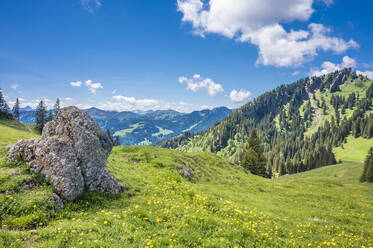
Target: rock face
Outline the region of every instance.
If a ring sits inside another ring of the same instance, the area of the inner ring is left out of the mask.
[[[41,173],[51,184],[60,196],[68,200],[72,200],[82,194],[85,187],[91,191],[116,194],[122,191],[124,187],[114,179],[114,178],[106,169],[106,161],[112,149],[112,144],[109,138],[98,126],[88,114],[75,107],[68,107],[60,110],[55,119],[45,125],[41,139],[21,140],[8,150],[8,159],[15,159],[19,158],[28,163],[34,173]]]

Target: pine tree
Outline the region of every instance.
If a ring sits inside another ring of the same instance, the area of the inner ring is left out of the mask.
[[[18,121],[19,119],[20,114],[19,110],[20,106],[19,105],[19,100],[17,97],[16,102],[12,110],[14,116]]]
[[[115,136],[114,146],[115,145],[116,146],[120,146],[120,141],[119,136]]]
[[[114,140],[112,135],[109,129],[107,129],[106,132],[107,135],[113,145],[114,145]]]
[[[373,182],[373,147],[371,147],[368,153],[367,157],[365,161],[365,164],[363,172],[360,178],[360,181],[363,182]]]
[[[46,119],[46,123],[53,120],[53,115],[51,110],[50,112],[49,110],[48,115]]]
[[[55,110],[55,116],[57,116],[57,115],[60,110],[60,100],[58,97],[54,106]]]
[[[37,107],[36,111],[35,116],[36,129],[41,132],[46,122],[46,106],[45,106],[43,101],[41,100]]]
[[[266,172],[266,160],[264,156],[262,147],[261,146],[260,141],[255,130],[253,130],[250,136],[245,149],[242,155],[241,160],[241,164],[244,168],[248,170],[253,174],[258,175],[263,177],[267,177],[268,175]]]
[[[0,88],[0,118],[2,117],[9,118],[9,108],[4,97],[3,96],[2,90]]]

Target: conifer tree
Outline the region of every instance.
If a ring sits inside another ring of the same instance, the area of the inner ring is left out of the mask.
[[[55,110],[55,116],[57,116],[58,112],[59,112],[61,107],[60,106],[60,100],[58,97],[54,106]]]
[[[365,161],[365,165],[364,168],[363,173],[360,178],[360,181],[363,182],[373,182],[373,147],[371,147],[368,153],[367,157]]]
[[[268,175],[266,172],[266,160],[264,156],[262,147],[261,146],[260,141],[255,130],[253,130],[250,136],[245,149],[243,152],[241,159],[241,164],[244,168],[248,170],[253,174],[258,175],[263,177],[267,177]]]
[[[18,121],[19,119],[20,114],[19,110],[20,106],[19,105],[19,99],[17,98],[14,106],[12,110],[14,116]]]
[[[9,108],[4,97],[1,88],[0,91],[0,117],[10,118],[9,117]]]
[[[45,106],[43,101],[41,100],[37,107],[36,111],[35,116],[36,129],[41,132],[46,122],[46,106]]]
[[[106,133],[110,140],[113,145],[115,145],[113,137],[109,129],[108,130],[107,128]]]
[[[116,146],[120,146],[120,141],[119,136],[115,136],[114,146],[115,145]]]
[[[50,112],[49,110],[48,115],[46,119],[46,123],[53,120],[53,115],[51,110]]]

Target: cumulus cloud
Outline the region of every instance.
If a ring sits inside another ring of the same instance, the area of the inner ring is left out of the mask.
[[[357,71],[358,76],[359,75],[363,75],[367,77],[371,80],[373,80],[373,71],[367,71],[361,72],[363,71]]]
[[[311,76],[319,76],[327,74],[335,71],[340,70],[344,68],[352,68],[356,67],[356,60],[353,59],[347,56],[344,56],[341,64],[335,64],[331,62],[327,61],[326,61],[321,65],[321,69],[311,69],[310,73],[308,74]]]
[[[14,90],[18,90],[16,89],[20,86],[17,84],[11,84],[10,87]]]
[[[195,74],[192,78],[188,78],[184,76],[180,77],[179,78],[178,80],[180,84],[184,84],[184,82],[187,86],[186,89],[195,92],[199,90],[206,90],[209,96],[214,96],[219,93],[224,91],[224,90],[221,84],[219,84],[215,83],[212,79],[208,78],[203,79],[199,74]]]
[[[242,90],[242,89],[238,91],[236,90],[232,90],[230,93],[230,100],[234,103],[239,103],[243,102],[252,96],[252,94],[251,92],[247,90]]]
[[[313,59],[317,55],[320,50],[325,51],[333,51],[337,53],[343,52],[350,48],[357,48],[358,44],[352,40],[347,42],[342,39],[329,36],[331,30],[320,24],[313,23],[309,25],[307,30],[294,30],[286,31],[280,23],[298,20],[304,21],[308,20],[314,11],[312,7],[313,0],[285,0],[281,1],[275,0],[210,0],[206,1],[198,0],[178,0],[178,11],[183,13],[182,21],[191,23],[195,34],[203,36],[209,33],[214,33],[243,42],[247,42],[256,45],[259,51],[257,64],[270,65],[278,67],[294,67],[299,66]]]
[[[70,85],[74,87],[79,87],[83,84],[82,83],[81,81],[78,81],[74,82],[70,82]]]
[[[92,94],[96,94],[96,90],[99,89],[103,89],[103,87],[101,83],[97,82],[98,83],[93,83],[92,80],[87,80],[86,82],[85,80],[85,85],[87,86],[89,90]]]
[[[92,82],[92,80],[86,80],[84,83],[84,85],[88,87],[89,91],[93,94],[96,94],[96,91],[99,89],[103,89],[103,88],[102,84],[98,82],[96,83]],[[79,87],[83,85],[83,82],[81,81],[75,81],[71,82],[70,81],[70,85],[74,87]]]

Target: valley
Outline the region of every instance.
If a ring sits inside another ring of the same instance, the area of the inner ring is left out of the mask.
[[[104,131],[109,130],[114,136],[118,136],[122,145],[148,145],[170,138],[183,134],[185,132],[198,132],[203,131],[221,120],[233,111],[225,107],[220,107],[210,110],[194,111],[190,113],[182,113],[171,110],[163,110],[143,112],[138,113],[125,111],[125,112],[108,111],[92,108],[85,110],[99,125]],[[35,124],[35,110],[31,108],[25,108],[20,110],[20,121],[29,124]]]
[[[117,246],[146,247],[241,247],[263,246],[268,247],[371,247],[373,242],[373,221],[371,197],[373,186],[367,183],[359,183],[358,178],[362,171],[361,156],[355,160],[306,172],[273,179],[266,179],[249,174],[241,168],[211,153],[183,153],[171,150],[152,147],[115,147],[109,159],[108,170],[130,190],[111,197],[95,193],[86,193],[78,200],[71,202],[65,201],[65,209],[56,213],[50,212],[51,203],[48,199],[52,191],[51,186],[44,182],[38,188],[26,189],[18,189],[21,183],[34,177],[24,164],[8,164],[5,160],[5,145],[19,139],[38,136],[23,129],[2,121],[0,128],[0,150],[1,162],[0,199],[1,213],[0,246],[9,247],[65,247],[69,246],[98,247]],[[185,178],[179,169],[187,165],[193,173],[189,179]],[[346,144],[345,153],[353,152]]]

